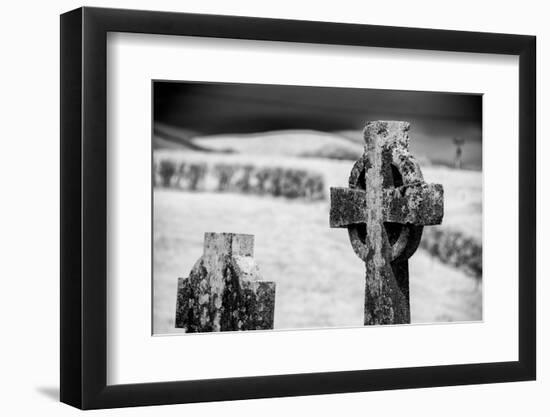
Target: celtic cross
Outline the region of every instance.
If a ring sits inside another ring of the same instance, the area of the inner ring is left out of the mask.
[[[347,228],[352,246],[357,256],[365,262],[366,270],[364,325],[410,323],[410,309],[408,259],[416,250],[420,242],[423,226],[441,224],[443,216],[443,185],[425,183],[419,165],[409,151],[409,123],[394,121],[368,122],[364,130],[365,152],[352,168],[349,180],[349,188],[331,188],[330,226],[334,228]]]

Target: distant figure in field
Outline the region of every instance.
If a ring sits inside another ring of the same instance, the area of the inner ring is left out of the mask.
[[[463,146],[465,142],[463,138],[457,137],[453,137],[453,142],[456,147],[455,162],[455,168],[457,169],[461,169],[462,167],[462,146]]]

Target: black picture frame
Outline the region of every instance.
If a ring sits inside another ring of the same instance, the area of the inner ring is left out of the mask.
[[[532,380],[536,377],[536,38],[532,36],[273,19],[96,8],[83,7],[61,15],[61,214],[61,353],[61,401],[81,409],[89,409],[321,394]],[[264,376],[123,385],[106,385],[107,365],[107,284],[107,244],[106,41],[108,32],[121,32],[277,41],[514,55],[519,56],[519,310],[519,361],[488,363]]]

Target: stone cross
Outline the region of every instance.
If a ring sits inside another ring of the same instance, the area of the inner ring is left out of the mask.
[[[415,252],[420,242],[423,226],[441,224],[443,216],[443,189],[441,185],[425,183],[418,163],[409,152],[409,123],[393,121],[368,122],[364,130],[365,150],[363,155],[353,166],[349,180],[349,188],[331,188],[330,226],[336,228],[347,228],[352,246],[357,256],[366,263],[366,280],[364,318],[365,325],[410,323],[408,258]]]
[[[203,332],[272,329],[274,320],[275,283],[261,280],[258,268],[253,258],[254,235],[223,233],[205,233],[204,252],[192,269],[188,278],[178,278],[178,285],[175,328],[184,328],[188,332]]]

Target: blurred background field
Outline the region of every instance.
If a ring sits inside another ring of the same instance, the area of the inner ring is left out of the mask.
[[[236,113],[232,99],[209,92],[219,92],[218,86],[209,84],[203,94],[175,94],[173,88],[158,97],[155,89],[155,121],[153,138],[154,202],[153,218],[154,248],[153,283],[153,322],[155,335],[180,332],[174,327],[177,277],[185,277],[201,254],[205,232],[249,233],[255,235],[255,257],[264,279],[276,282],[275,329],[361,326],[363,318],[364,265],[352,251],[346,230],[328,228],[329,204],[328,191],[331,186],[346,186],[350,169],[363,150],[363,141],[359,123],[337,123],[330,129],[316,130],[317,125],[302,115],[295,124],[285,124],[297,114],[281,110],[281,97],[268,101],[269,94],[258,94],[264,101],[254,102],[256,111],[246,105]],[[425,100],[429,118],[420,114],[401,114],[397,104],[392,114],[371,103],[367,121],[378,115],[399,116],[391,119],[411,120],[411,150],[420,162],[426,182],[442,183],[445,191],[445,213],[442,226],[426,226],[420,248],[409,261],[412,322],[417,323],[482,320],[482,206],[481,129],[480,120],[464,117],[471,109],[463,103],[454,107],[438,97],[435,101]],[[455,169],[456,150],[452,139],[463,134],[462,169]],[[246,115],[251,119],[231,127],[221,122],[233,123],[236,116]],[[449,111],[449,115],[434,117],[434,108]],[[389,104],[416,102],[400,95],[401,101],[390,100]],[[215,121],[201,106],[212,109],[215,103]],[[263,112],[269,116],[261,126],[252,126],[264,117]],[[272,126],[274,114],[284,121]],[[250,90],[246,90],[247,97],[257,98]],[[462,117],[452,118],[452,108]],[[349,103],[342,102],[345,110],[350,111]],[[385,104],[388,94],[378,97]],[[313,99],[320,100],[319,94],[312,94]]]
[[[174,174],[169,187],[156,186],[154,193],[154,325],[156,333],[178,333],[174,326],[177,277],[185,277],[202,253],[203,234],[208,231],[248,233],[256,235],[255,256],[264,278],[277,282],[275,328],[293,328],[361,325],[363,316],[364,264],[353,254],[346,230],[328,228],[328,199],[312,201],[302,199],[228,192],[182,190],[178,184],[178,175]],[[480,320],[482,300],[479,278],[441,261],[422,248],[410,260],[412,322],[459,321]],[[250,164],[266,167],[291,167],[322,174],[326,197],[330,186],[345,186],[353,161],[291,157],[271,153],[272,156],[157,150],[154,156],[155,162],[170,161],[177,167],[186,162],[205,164],[211,171],[219,164],[239,166]],[[445,216],[442,228],[461,232],[465,236],[481,240],[481,172],[456,170],[445,167],[426,166],[423,170],[426,181],[442,183],[445,189]]]

